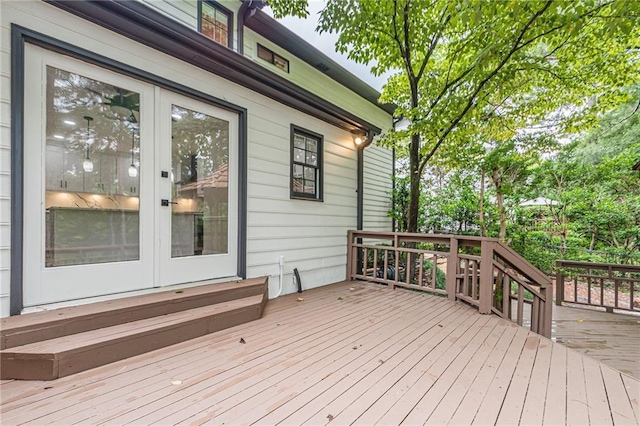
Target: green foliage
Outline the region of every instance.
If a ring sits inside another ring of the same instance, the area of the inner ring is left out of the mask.
[[[270,0],[266,3],[271,7],[275,18],[282,18],[286,16],[293,16],[301,18],[306,18],[309,14],[307,10],[308,4],[306,0]]]
[[[594,122],[597,113],[608,110],[631,96],[622,88],[640,80],[640,68],[634,47],[640,45],[640,27],[637,23],[640,2],[621,0],[598,1],[586,0],[567,2],[548,0],[511,1],[470,0],[382,0],[376,1],[328,0],[319,17],[318,31],[338,33],[336,49],[357,62],[371,65],[371,71],[377,75],[390,71],[394,73],[383,88],[381,101],[397,105],[396,116],[406,117],[411,123],[407,129],[385,134],[381,143],[395,147],[409,159],[409,198],[407,216],[408,231],[417,231],[421,178],[427,164],[440,149],[442,161],[472,157],[477,148],[466,150],[481,127],[486,140],[505,140],[514,136],[517,129],[555,113],[556,126],[565,131],[580,129]],[[304,1],[270,0],[275,15],[304,15]]]
[[[435,287],[436,289],[445,290],[446,288],[446,276],[445,272],[440,269],[436,267],[436,280]],[[433,261],[425,260],[423,264],[423,270],[425,275],[429,277],[433,276]]]

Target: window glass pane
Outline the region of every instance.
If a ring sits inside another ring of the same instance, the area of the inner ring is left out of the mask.
[[[289,65],[288,61],[279,56],[274,54],[273,57],[273,64],[277,67],[284,71],[289,72]]]
[[[315,169],[311,167],[304,167],[304,178],[308,180],[315,180]]]
[[[293,166],[294,174],[294,178],[302,178],[303,176],[303,171],[304,167],[300,165],[295,165]]]
[[[294,147],[298,148],[305,149],[305,139],[303,136],[296,134],[294,134]]]
[[[273,62],[273,56],[272,52],[260,45],[258,45],[258,57],[269,62]]]
[[[135,260],[139,260],[139,194],[140,146],[139,137],[140,97],[138,93],[49,66],[47,72],[45,171],[45,233],[46,245],[45,267],[51,267]]]
[[[303,192],[304,184],[304,183],[303,179],[295,178],[294,177],[293,184],[293,191],[296,192]]]
[[[172,105],[172,201],[177,204],[172,204],[171,237],[171,247],[172,257],[192,256],[228,253],[228,216],[229,130],[229,122],[195,111]]]
[[[305,151],[300,149],[294,148],[294,161],[304,163],[305,161]]]
[[[307,152],[306,155],[306,163],[310,165],[317,166],[317,154],[312,152]]]
[[[214,6],[204,3],[202,5],[201,28],[201,33],[221,44],[227,46],[228,44],[228,18],[226,14],[218,10]]]
[[[313,181],[304,180],[304,192],[310,194],[314,194],[316,193],[315,188],[315,182]]]
[[[306,139],[306,149],[309,151],[317,152],[317,141],[313,139],[307,138]]]

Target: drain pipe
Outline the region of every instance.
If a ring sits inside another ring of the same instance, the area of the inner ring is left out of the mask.
[[[284,256],[280,256],[278,260],[279,270],[279,288],[277,294],[275,295],[275,299],[281,295],[283,289],[284,275]]]

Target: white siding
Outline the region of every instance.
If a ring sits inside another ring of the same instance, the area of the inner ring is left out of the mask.
[[[392,231],[392,220],[388,213],[391,208],[392,190],[392,164],[393,158],[391,150],[374,145],[365,149],[364,156],[364,203],[363,210],[364,212],[363,229],[373,231]]]
[[[10,160],[11,156],[10,145],[10,39],[3,27],[2,32],[2,43],[0,49],[0,316],[6,316],[9,311],[10,273],[10,192],[11,177]]]
[[[328,76],[250,29],[245,27],[244,38],[244,56],[254,61],[260,65],[291,81],[299,86],[381,128],[386,130],[391,124],[391,115]],[[257,42],[289,61],[289,73],[288,73],[261,59],[257,55]]]
[[[247,58],[319,96],[383,129],[388,128],[392,122],[390,116],[380,108],[334,80],[314,67],[299,59],[280,47],[251,30],[245,27],[244,32],[243,54]],[[178,21],[192,28],[197,30],[197,2],[193,0],[142,0],[156,9],[172,17]],[[256,47],[258,42],[289,61],[290,69],[288,73],[257,57]],[[230,0],[224,1],[216,0],[222,5],[234,13],[234,48],[237,52],[237,38],[235,32],[237,25],[237,11],[241,5],[240,1]]]
[[[15,23],[80,47],[131,65],[247,108],[248,112],[248,190],[247,271],[249,277],[270,275],[271,295],[277,290],[278,257],[285,256],[284,294],[295,290],[291,277],[293,268],[299,268],[305,289],[344,279],[346,258],[346,231],[356,226],[356,158],[351,134],[207,72],[106,30],[45,3],[20,1],[10,2],[2,1],[0,34],[2,57],[0,72],[2,79],[0,99],[0,227],[0,317],[8,314],[9,277],[10,191],[9,185],[10,161],[9,135],[10,115],[9,101],[10,73],[10,24]],[[292,123],[324,136],[325,167],[324,172],[324,202],[290,200],[289,192],[290,127]],[[377,174],[378,181],[390,173],[390,153],[371,146],[367,151],[366,175],[373,177],[375,168],[386,166],[387,170]],[[365,197],[368,213],[380,215],[385,184],[378,182]],[[387,220],[380,217],[366,220],[372,225]],[[379,125],[390,121],[388,115]]]
[[[197,30],[198,25],[197,10],[197,0],[141,0],[141,1],[154,8],[175,19],[183,24]]]

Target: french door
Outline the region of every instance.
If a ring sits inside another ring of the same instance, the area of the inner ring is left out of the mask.
[[[237,140],[238,118],[235,114],[165,90],[160,90],[159,114],[161,146],[159,164],[161,169],[159,173],[160,210],[159,215],[160,242],[159,249],[159,284],[166,285],[204,280],[210,278],[235,276],[237,272],[237,249],[238,145]]]
[[[23,295],[24,305],[28,306],[124,292],[166,285],[235,275],[237,262],[237,115],[104,69],[27,44],[25,56],[24,197],[24,248]]]

